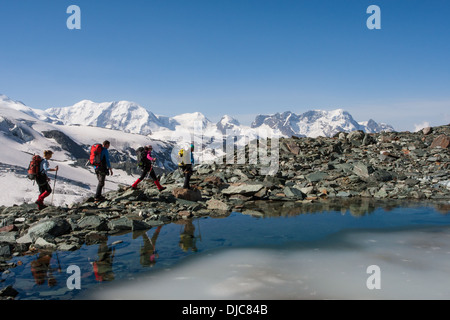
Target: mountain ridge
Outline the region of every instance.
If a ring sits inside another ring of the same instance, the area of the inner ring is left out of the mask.
[[[243,133],[252,129],[265,129],[286,137],[299,136],[313,137],[322,136],[330,137],[340,131],[348,132],[356,130],[361,130],[367,133],[374,133],[384,131],[396,131],[393,127],[384,123],[377,123],[373,119],[357,122],[350,113],[341,108],[329,111],[321,110],[310,110],[300,114],[289,111],[279,112],[269,115],[257,115],[250,126],[241,125],[238,120],[228,115],[224,115],[216,124],[200,112],[186,113],[170,117],[162,115],[156,115],[149,110],[133,102],[127,101],[106,102],[98,103],[87,100],[83,100],[71,106],[59,108],[50,108],[45,110],[48,118],[69,125],[81,124],[97,126],[146,135],[155,135],[161,138],[168,137],[169,132],[192,130],[195,124],[201,124],[201,129],[208,129],[210,136],[226,134],[226,130]],[[162,131],[166,135],[161,135]]]

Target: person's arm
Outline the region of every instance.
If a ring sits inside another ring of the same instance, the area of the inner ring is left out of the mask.
[[[147,155],[147,159],[151,161],[155,161],[156,159],[157,158],[151,157],[151,152],[148,152]]]
[[[113,171],[111,165],[109,157],[109,153],[107,149],[103,149],[102,152],[103,153],[104,153],[105,162],[106,162],[107,169],[109,169],[111,175],[113,175]]]
[[[42,166],[41,171],[42,173],[47,174],[47,172],[48,172],[50,168],[49,169],[49,164],[47,160],[43,160],[42,162]]]
[[[104,159],[105,159],[105,161],[107,169],[111,169],[111,166],[109,157],[109,153],[107,149],[103,149],[102,151]]]

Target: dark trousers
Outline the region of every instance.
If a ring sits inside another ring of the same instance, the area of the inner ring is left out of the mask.
[[[190,178],[193,172],[191,163],[183,166],[181,168],[184,174],[184,181],[183,188],[188,189],[190,188]]]
[[[100,198],[102,193],[102,190],[105,184],[106,174],[107,173],[101,172],[96,172],[97,177],[98,181],[98,183],[95,196],[96,198]]]
[[[143,170],[143,171],[139,179],[140,180],[144,180],[148,173],[150,172],[150,176],[155,182],[157,179],[157,177],[154,171],[152,166],[148,167],[144,167]]]
[[[52,190],[48,181],[48,179],[47,175],[43,174],[42,175],[38,175],[36,178],[36,181],[38,185],[39,189],[39,193],[42,194],[46,191],[50,194],[52,191]]]

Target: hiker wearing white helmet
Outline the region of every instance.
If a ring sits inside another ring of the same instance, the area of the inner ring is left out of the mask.
[[[190,150],[186,149],[180,149],[178,153],[178,161],[179,161],[178,165],[179,167],[182,171],[185,178],[184,181],[183,188],[186,189],[190,189],[190,178],[193,173],[193,172],[192,168],[194,159],[193,157],[194,145],[195,144],[191,143],[190,148]]]

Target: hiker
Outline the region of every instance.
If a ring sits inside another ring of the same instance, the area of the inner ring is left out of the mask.
[[[95,167],[95,172],[97,176],[98,182],[95,197],[95,201],[102,201],[106,199],[102,194],[102,190],[105,184],[105,180],[107,175],[113,175],[113,170],[112,170],[109,158],[109,154],[108,150],[110,146],[110,142],[107,140],[105,140],[102,145],[102,148],[100,156],[100,164]]]
[[[178,154],[179,158],[179,162],[178,166],[182,171],[185,177],[183,187],[185,189],[190,189],[190,178],[193,173],[192,167],[193,165],[193,157],[194,145],[192,142],[190,146],[190,152],[189,150],[181,149],[180,150]]]
[[[199,250],[196,246],[196,242],[197,238],[195,235],[195,227],[191,219],[187,220],[183,220],[175,223],[184,225],[183,231],[180,233],[180,237],[179,246],[182,250],[186,252],[190,250],[189,249],[193,252],[197,252]]]
[[[30,263],[31,267],[31,272],[35,281],[36,285],[43,285],[46,279],[49,287],[54,287],[57,283],[57,281],[53,275],[53,271],[54,269],[50,266],[52,257],[52,252],[47,250],[43,250],[38,253],[37,258]],[[61,272],[61,270],[59,267],[58,271]]]
[[[151,156],[152,149],[153,149],[151,145],[147,145],[149,146],[145,146],[143,150],[141,151],[142,153],[141,159],[143,172],[142,173],[140,177],[131,185],[132,189],[137,189],[137,185],[145,178],[148,173],[150,173],[150,176],[160,192],[166,189],[166,187],[161,186],[161,185],[157,177],[153,168],[152,162],[157,160]]]
[[[113,262],[115,254],[115,245],[108,246],[107,239],[101,239],[98,248],[98,259],[92,263],[92,265],[96,281],[100,282],[107,281],[111,281],[115,279],[115,275],[113,269]]]
[[[153,235],[151,239],[148,236],[147,232],[144,232],[142,236],[143,238],[143,245],[141,246],[140,255],[140,262],[143,267],[152,267],[154,266],[156,262],[156,258],[159,258],[159,255],[156,249],[156,241],[159,235],[162,226],[158,226]]]
[[[48,160],[52,157],[53,153],[51,150],[44,150],[44,159],[40,163],[39,167],[39,171],[36,177],[36,181],[38,185],[40,194],[38,198],[35,203],[38,205],[38,209],[41,210],[47,207],[43,202],[45,198],[51,194],[52,190],[49,183],[49,179],[47,175],[47,171],[58,171],[58,165],[54,168],[50,169]]]

